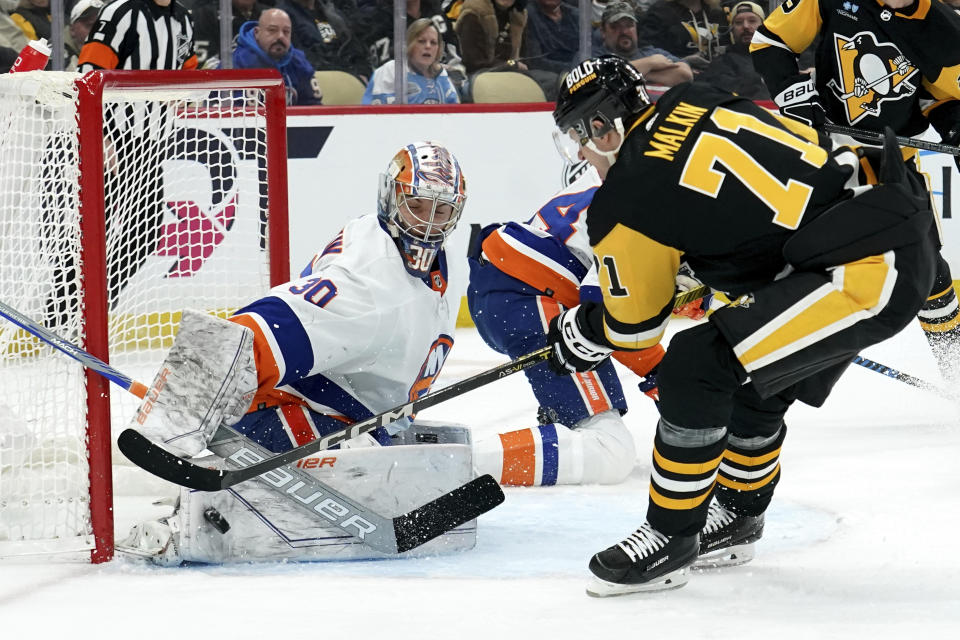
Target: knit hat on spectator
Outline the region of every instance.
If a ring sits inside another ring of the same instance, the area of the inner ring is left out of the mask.
[[[79,0],[74,6],[70,13],[70,22],[73,23],[84,17],[89,11],[89,17],[95,17],[103,6],[104,2],[101,0]]]
[[[602,14],[601,23],[605,25],[614,23],[624,18],[629,18],[637,23],[635,8],[629,3],[621,0],[610,2]]]
[[[736,15],[747,12],[756,14],[761,20],[765,19],[765,14],[761,7],[757,4],[747,0],[745,0],[734,4],[730,11],[729,18],[731,22]]]

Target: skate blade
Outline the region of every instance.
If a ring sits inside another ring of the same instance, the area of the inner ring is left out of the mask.
[[[745,543],[747,544],[736,545],[712,552],[699,557],[692,566],[695,570],[702,570],[717,569],[742,565],[751,561],[754,557],[754,543]]]
[[[687,569],[683,568],[646,583],[636,584],[620,584],[610,582],[594,577],[586,588],[587,595],[598,598],[618,596],[636,593],[651,593],[676,589],[685,585],[688,581]]]

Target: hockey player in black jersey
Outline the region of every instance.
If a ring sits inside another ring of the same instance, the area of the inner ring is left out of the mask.
[[[599,596],[673,588],[686,582],[685,570],[702,554],[753,541],[762,533],[764,514],[780,476],[779,453],[787,430],[782,419],[794,400],[819,407],[856,352],[896,334],[917,314],[933,281],[938,242],[925,188],[906,170],[891,133],[877,183],[864,184],[860,154],[850,147],[820,147],[817,131],[701,83],[679,85],[651,105],[638,72],[615,56],[584,61],[567,75],[554,115],[558,127],[579,142],[582,156],[608,173],[592,202],[588,230],[598,267],[603,304],[584,304],[561,313],[551,324],[548,342],[555,347],[551,365],[559,372],[590,370],[615,350],[643,349],[659,342],[670,319],[677,268],[683,260],[701,281],[742,301],[716,311],[707,322],[675,334],[659,367],[660,413],[654,444],[647,519],[635,533],[591,558],[590,569],[596,577],[587,592]],[[875,167],[881,150],[869,149]]]
[[[826,121],[877,133],[890,126],[899,135],[929,137],[931,127],[948,145],[960,142],[960,16],[937,0],[788,0],[772,12],[755,34],[751,46],[752,57],[782,113],[818,128]],[[948,263],[940,256],[937,276],[928,298],[918,316],[944,377],[951,381],[960,379],[960,311]],[[798,72],[797,56],[819,36],[815,58],[816,78]],[[916,149],[903,149],[910,170],[915,171]]]

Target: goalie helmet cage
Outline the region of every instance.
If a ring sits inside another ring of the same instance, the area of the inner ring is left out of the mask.
[[[151,379],[171,342],[183,307],[225,315],[289,279],[286,164],[285,87],[274,70],[224,70],[220,71],[96,71],[86,74],[38,72],[0,75],[0,299],[96,356],[146,380]],[[95,564],[113,557],[112,433],[117,433],[134,413],[137,399],[110,391],[106,380],[76,364],[13,325],[0,320],[0,556],[58,553],[87,554]]]

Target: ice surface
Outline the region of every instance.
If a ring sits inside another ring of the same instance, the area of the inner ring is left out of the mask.
[[[782,458],[783,474],[755,560],[744,567],[694,575],[686,588],[671,592],[598,600],[585,596],[588,556],[625,536],[643,520],[655,409],[635,388],[630,373],[623,376],[631,410],[626,417],[638,444],[638,463],[632,477],[622,486],[508,489],[506,503],[480,519],[478,548],[461,555],[413,560],[160,569],[120,561],[98,566],[60,561],[0,560],[0,638],[280,638],[284,637],[465,638],[643,638],[960,638],[960,561],[955,542],[960,525],[960,410],[946,400],[853,365],[822,410],[796,406],[788,415],[789,433]],[[533,424],[537,406],[522,376],[515,376],[421,413],[423,418],[469,424],[477,436]],[[916,323],[895,339],[866,351],[864,356],[938,383],[939,373]],[[484,347],[473,330],[461,330],[440,384],[472,374],[504,360]],[[116,500],[117,533],[122,536],[134,521],[169,511],[127,491]]]

